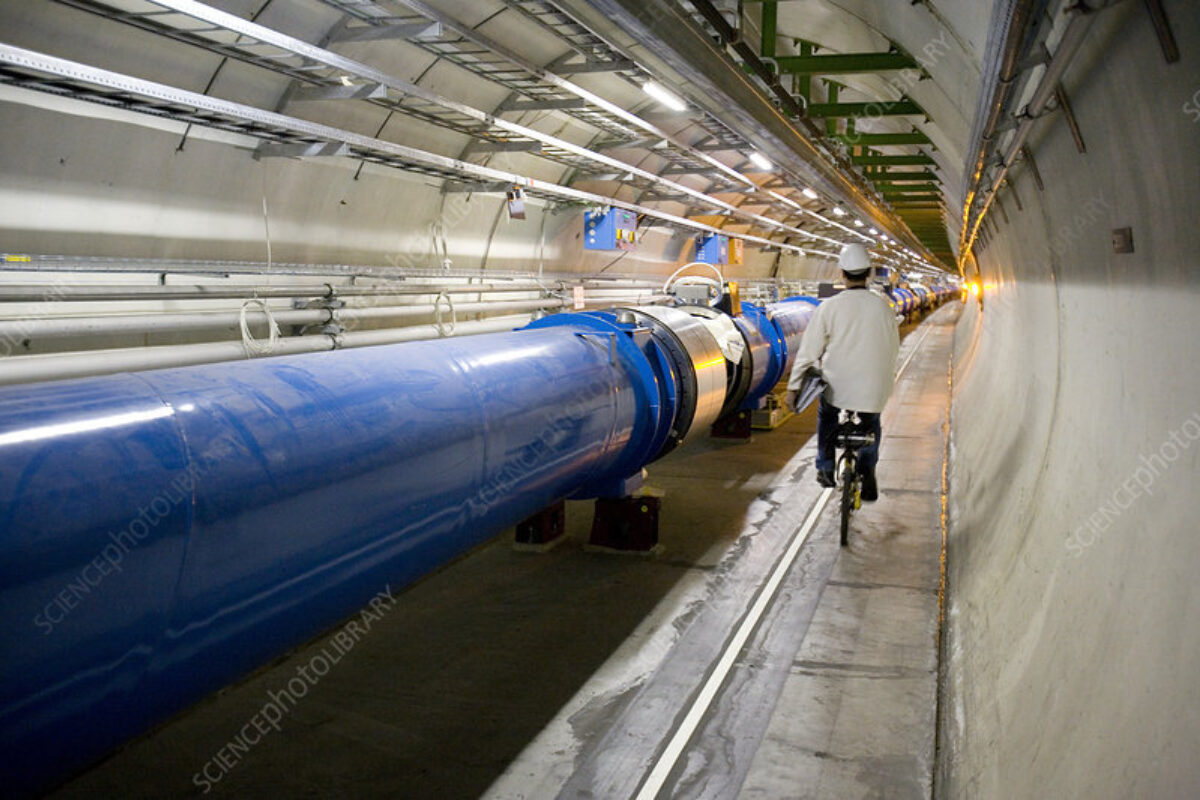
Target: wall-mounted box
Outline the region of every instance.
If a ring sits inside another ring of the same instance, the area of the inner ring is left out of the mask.
[[[744,260],[744,240],[736,238],[730,238],[728,245],[728,264],[733,265],[742,265]]]
[[[632,250],[636,248],[637,234],[637,217],[634,212],[617,208],[610,208],[602,212],[585,212],[584,221],[584,248],[592,250]]]
[[[696,251],[694,261],[712,264],[728,264],[729,240],[727,236],[719,234],[710,234],[698,237],[696,241]]]

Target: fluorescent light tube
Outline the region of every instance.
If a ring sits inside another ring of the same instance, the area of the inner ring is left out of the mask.
[[[683,100],[655,81],[647,81],[642,87],[644,92],[660,103],[675,111],[685,111],[688,107]]]
[[[773,167],[773,163],[760,153],[756,151],[749,154],[749,159],[758,167],[763,170],[771,170]]]

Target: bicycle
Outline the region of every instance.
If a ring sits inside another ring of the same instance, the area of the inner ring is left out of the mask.
[[[838,471],[841,475],[842,488],[840,530],[840,543],[842,547],[847,546],[850,516],[861,507],[861,490],[862,478],[857,469],[859,451],[875,443],[875,433],[859,418],[858,412],[842,410],[837,430],[837,445],[843,451],[837,463]]]

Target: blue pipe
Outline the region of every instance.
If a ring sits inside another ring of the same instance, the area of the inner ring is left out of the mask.
[[[742,313],[748,326],[757,331],[759,337],[767,343],[766,355],[766,369],[751,386],[740,406],[743,410],[760,408],[765,398],[780,381],[789,375],[803,334],[815,309],[814,302],[792,302],[788,300],[762,307],[748,302],[741,303]]]
[[[523,518],[565,497],[621,496],[640,477],[641,469],[713,416],[696,416],[699,402],[714,416],[732,387],[697,374],[726,376],[725,362],[709,333],[642,327],[630,311],[554,315],[511,333],[0,388],[0,612],[8,624],[0,643],[0,763],[10,794],[39,792],[185,707],[344,619],[387,584],[402,587]],[[736,323],[751,356],[748,402],[760,400],[787,372],[813,307],[807,302],[751,305]]]
[[[674,379],[654,338],[610,315],[558,315],[553,322],[518,332],[12,387],[0,390],[0,604],[6,628],[0,643],[0,763],[8,791],[20,795],[43,789],[181,709],[344,619],[386,584],[401,587],[562,497],[614,487],[654,456],[674,418]]]

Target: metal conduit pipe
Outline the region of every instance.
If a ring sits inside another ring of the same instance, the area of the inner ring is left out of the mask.
[[[973,223],[967,226],[970,221],[971,195],[964,208],[964,225],[961,252],[967,254],[973,244],[983,220],[1010,169],[1015,163],[1035,123],[1045,112],[1066,71],[1074,59],[1092,26],[1096,13],[1112,6],[1122,0],[1101,0],[1090,4],[1081,2],[1067,8],[1065,12],[1071,16],[1055,51],[1048,62],[1039,83],[1026,108],[1018,117],[1019,123],[1012,139],[1002,155],[1000,167],[986,192],[986,196]]]
[[[84,377],[244,360],[250,356],[241,340],[206,343],[113,349],[0,358],[0,386],[59,380]],[[316,335],[280,338],[269,355],[278,356],[454,336],[463,336],[509,330],[529,322],[531,318],[527,314],[485,320],[459,322],[452,328],[439,329],[434,325],[351,332],[335,335]]]
[[[730,392],[723,349],[700,318],[713,310],[634,308],[548,315],[517,331],[333,352],[311,353],[0,388],[0,613],[14,628],[0,642],[0,765],[8,790],[25,795],[43,790],[165,718],[344,619],[385,586],[402,588],[512,524],[564,498],[621,497],[638,483],[645,466],[717,419]],[[781,303],[751,310],[737,330],[752,326],[766,343],[751,347],[764,362],[752,371],[764,381],[786,373],[810,305]],[[367,330],[342,336],[344,344],[376,344],[391,333]],[[290,347],[333,347],[330,336],[283,340]],[[456,325],[456,334],[503,321]],[[92,353],[70,357],[81,360],[122,357]]]
[[[972,136],[974,163],[969,163],[968,184],[964,193],[965,198],[962,230],[965,237],[969,220],[965,215],[969,214],[976,193],[984,176],[990,144],[994,137],[1015,86],[1019,71],[1019,59],[1027,44],[1027,35],[1031,22],[1036,20],[1047,0],[1005,0],[994,7],[988,45],[989,55],[994,48],[998,52],[991,62],[994,71],[988,76],[992,82],[992,93],[986,104],[986,116],[977,113],[976,120],[983,120],[982,127]],[[1003,38],[993,40],[998,35]]]
[[[251,357],[241,340],[205,343],[97,350],[0,358],[0,386],[110,374],[125,371],[138,371],[240,360]],[[529,313],[492,319],[456,321],[451,325],[419,325],[397,328],[280,338],[269,355],[288,355],[337,349],[512,330],[531,321]],[[564,307],[561,300],[541,300],[455,305],[456,312],[480,314],[507,313],[514,310],[540,310]],[[644,294],[629,298],[632,302],[657,303],[667,298],[657,294]],[[396,318],[408,316],[427,316],[434,310],[431,305],[409,314],[405,307]],[[304,310],[305,314],[318,314],[309,323],[319,324],[329,319],[328,312]],[[585,300],[585,307],[608,307],[613,303],[610,299]],[[376,311],[383,317],[392,317],[382,309],[353,309],[364,313],[358,319],[368,319]],[[284,322],[281,316],[292,312],[275,313],[277,321]],[[344,309],[339,312],[339,319],[348,320]],[[234,326],[238,325],[237,314],[233,314]],[[80,331],[75,331],[67,335],[85,335]],[[29,338],[27,331],[20,338]]]
[[[90,317],[53,317],[34,319],[0,320],[0,340],[47,339],[72,337],[216,330],[238,331],[240,323],[240,312],[231,311],[94,316]],[[271,310],[271,316],[279,325],[306,325],[339,322],[394,320],[428,316],[435,313],[435,305],[422,303],[408,306],[388,306],[360,308],[279,310]],[[493,314],[558,309],[568,306],[567,302],[557,298],[544,298],[532,300],[454,303],[454,313],[468,314],[485,313]],[[267,316],[259,309],[247,313],[247,320],[252,325],[261,326],[267,323]]]
[[[81,285],[64,287],[57,285],[0,285],[0,302],[34,302],[182,300],[221,299],[245,299],[256,297],[264,299],[309,298],[335,296],[416,296],[448,294],[539,292],[548,290],[546,284],[490,284],[461,284],[442,287],[434,285],[424,286],[408,284],[404,286],[341,286],[329,284],[305,286],[222,286],[192,285],[143,286]],[[594,287],[617,290],[639,290],[651,288],[656,285],[650,282],[628,282]]]
[[[1021,122],[1004,155],[1001,169],[992,184],[991,191],[993,195],[999,188],[1008,170],[1016,160],[1035,122],[1045,111],[1061,81],[1063,75],[1076,56],[1094,21],[1096,9],[1091,9],[1084,5],[1074,7],[1067,12],[1072,15],[1054,54],[1048,63],[1045,72],[1026,109],[1021,116]]]

